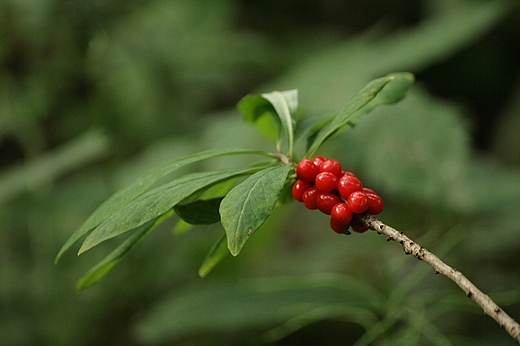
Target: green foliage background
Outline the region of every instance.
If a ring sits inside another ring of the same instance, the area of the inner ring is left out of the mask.
[[[78,294],[74,290],[75,281],[115,246],[111,240],[78,258],[71,250],[56,267],[52,261],[63,243],[103,200],[147,170],[166,161],[206,149],[228,147],[272,150],[271,145],[238,115],[233,106],[247,93],[297,88],[305,113],[318,115],[336,112],[368,81],[395,71],[415,72],[418,83],[401,104],[378,108],[355,127],[329,142],[319,153],[337,158],[383,196],[387,206],[380,219],[406,233],[465,274],[515,318],[520,320],[520,55],[520,11],[516,1],[445,0],[343,1],[249,1],[245,0],[151,1],[0,0],[0,345],[256,345],[268,341],[275,344],[390,345],[511,345],[515,342],[447,279],[433,274],[431,268],[403,254],[399,246],[370,233],[341,238],[328,229],[327,218],[293,203],[276,210],[236,259],[229,256],[203,280],[197,274],[201,261],[223,231],[216,226],[201,226],[188,233],[172,223],[163,224],[119,263],[118,267],[98,285]],[[191,168],[194,172],[244,163],[225,156]]]

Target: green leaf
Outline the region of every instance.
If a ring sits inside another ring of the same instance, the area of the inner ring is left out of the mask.
[[[307,157],[312,156],[314,153],[324,141],[344,126],[349,125],[353,126],[358,122],[360,117],[379,105],[395,103],[401,100],[405,95],[407,91],[414,83],[414,76],[408,72],[390,74],[384,77],[376,79],[370,82],[350,100],[344,108],[333,118],[331,122],[323,127],[318,133],[308,150]]]
[[[228,243],[228,247],[232,255],[236,257],[250,236],[260,227],[270,214],[278,199],[278,197],[283,187],[288,173],[291,168],[289,165],[280,165],[274,167],[268,168],[254,174],[231,190],[222,201],[220,207],[221,222],[226,232]]]
[[[143,225],[141,229],[129,237],[121,244],[100,262],[86,273],[83,277],[79,279],[76,285],[76,290],[78,291],[83,290],[95,284],[111,271],[119,262],[122,258],[125,255],[133,248],[147,235],[159,225],[173,215],[173,209],[155,220]]]
[[[316,133],[334,118],[334,115],[328,114],[323,115],[312,115],[303,117],[296,122],[294,133],[295,140],[309,136],[312,136],[313,133]]]
[[[278,205],[281,205],[294,202],[294,198],[292,194],[292,188],[296,180],[296,178],[292,178],[294,179],[288,179],[281,190],[278,199]]]
[[[281,139],[281,129],[283,129],[283,133],[287,139],[289,155],[291,155],[293,150],[294,134],[294,124],[293,115],[296,113],[298,105],[298,94],[296,89],[281,92],[277,91],[260,94],[250,94],[241,99],[237,105],[238,110],[242,113],[246,121],[252,123],[256,123],[260,131],[269,138],[278,143]]]
[[[344,115],[346,119],[333,119],[340,121],[347,121],[355,126],[361,116],[369,112],[376,107],[381,105],[397,103],[405,97],[407,92],[414,83],[415,82],[415,78],[413,74],[406,72],[402,72],[400,73],[394,73],[382,78],[390,81],[384,85],[382,90],[377,93],[376,97],[369,102],[355,113],[351,115]]]
[[[226,236],[227,235],[223,234],[212,247],[207,254],[204,259],[198,271],[198,275],[202,278],[206,277],[213,268],[229,253],[227,246],[226,240]]]
[[[109,217],[89,234],[84,241],[78,253],[79,254],[104,241],[134,229],[151,220],[165,213],[171,208],[192,194],[219,182],[238,176],[253,173],[259,169],[248,169],[232,169],[216,171],[192,173],[181,176],[140,196],[113,214]]]
[[[216,198],[223,198],[236,183],[236,180],[240,179],[239,177],[235,178],[228,179],[220,183],[214,185],[209,188],[203,192],[203,196],[201,198],[205,200]],[[173,229],[173,233],[176,234],[184,233],[192,229],[193,225],[181,219],[175,224]],[[216,213],[218,214],[218,219],[220,222],[220,216],[217,205]]]
[[[174,210],[181,219],[186,222],[193,225],[207,225],[216,223],[220,221],[219,207],[223,197],[206,200],[198,200],[190,203],[179,205],[174,206]]]
[[[63,254],[84,235],[97,226],[115,212],[142,194],[152,185],[160,179],[165,176],[186,165],[199,161],[221,156],[230,155],[248,154],[269,155],[265,152],[256,150],[239,150],[220,149],[216,150],[209,150],[174,160],[166,163],[158,167],[134,181],[131,185],[117,192],[99,206],[81,226],[72,235],[62,247],[54,260],[56,264]]]
[[[291,158],[293,151],[294,136],[293,123],[293,119],[292,115],[297,111],[298,103],[298,97],[297,90],[289,90],[281,92],[276,91],[262,94],[262,97],[268,100],[273,106],[280,120],[288,142],[288,154]]]
[[[281,123],[272,104],[269,101],[258,94],[249,94],[242,98],[237,104],[237,108],[242,115],[245,121],[249,123],[254,123],[260,132],[269,139],[277,143],[279,142],[282,134],[281,127],[282,129]]]

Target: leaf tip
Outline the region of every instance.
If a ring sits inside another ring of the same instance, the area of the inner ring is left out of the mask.
[[[56,256],[54,260],[54,264],[57,265],[62,256],[62,252],[60,251]]]
[[[79,256],[86,251],[93,247],[93,246],[88,243],[84,242],[80,248],[77,253],[77,256]]]
[[[395,72],[397,73],[393,73],[388,76],[390,80],[394,80],[399,79],[407,82],[411,85],[413,85],[415,82],[415,76],[413,73],[409,72]]]
[[[240,249],[236,248],[229,248],[231,255],[234,257],[238,256],[239,252],[240,254]]]
[[[233,257],[236,257],[240,252],[242,247],[240,246],[239,246],[238,242],[234,241],[232,241],[231,237],[228,237],[228,242],[227,246],[229,251]]]
[[[80,281],[79,281],[76,283],[75,290],[78,292],[82,291],[88,287],[84,287]]]
[[[202,268],[199,268],[198,272],[198,276],[203,279],[208,275],[209,271],[206,270],[201,267]]]

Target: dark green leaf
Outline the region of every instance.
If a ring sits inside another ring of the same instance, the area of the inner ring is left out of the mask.
[[[226,236],[224,233],[213,246],[205,257],[198,271],[199,276],[203,278],[206,277],[213,268],[229,253],[227,246],[226,240]]]
[[[174,209],[177,214],[181,219],[190,224],[195,225],[205,225],[212,224],[216,223],[220,221],[219,207],[223,197],[206,200],[199,200],[189,203],[175,206]]]
[[[287,180],[279,195],[278,202],[280,204],[286,204],[295,201],[294,198],[292,194],[292,189],[293,185],[296,180],[297,179]]]
[[[228,193],[235,184],[237,179],[241,179],[238,177],[236,178],[228,179],[220,183],[214,185],[209,188],[203,192],[203,196],[200,198],[204,198],[204,200],[207,200],[215,198],[221,198]],[[187,232],[193,228],[193,224],[190,224],[180,218],[172,230],[176,234]],[[218,209],[218,205],[216,211],[218,215],[218,219],[220,222],[220,215]]]
[[[122,258],[125,255],[133,248],[147,235],[159,225],[173,215],[173,210],[171,210],[154,221],[151,221],[143,226],[135,233],[130,236],[121,244],[100,262],[86,273],[83,277],[79,279],[76,285],[76,290],[83,290],[95,284],[111,271],[119,262]]]
[[[254,174],[231,190],[221,203],[220,208],[221,222],[226,232],[228,243],[228,247],[232,255],[236,257],[250,236],[260,227],[270,214],[278,199],[278,197],[283,187],[288,173],[291,168],[289,165],[280,165],[274,167],[268,168]]]
[[[131,185],[117,192],[99,206],[81,226],[72,235],[62,247],[56,257],[54,262],[58,262],[62,255],[66,251],[83,236],[106,219],[112,214],[146,191],[149,187],[163,177],[184,166],[195,162],[225,155],[250,154],[266,155],[264,151],[250,150],[228,150],[211,150],[198,153],[168,162],[160,166],[134,181]]]
[[[405,72],[390,74],[384,77],[376,79],[370,82],[350,100],[344,108],[333,118],[331,122],[323,127],[318,133],[308,150],[307,156],[311,156],[319,147],[324,141],[344,126],[349,125],[353,126],[358,122],[360,117],[379,105],[395,103],[401,100],[414,82],[414,75]]]
[[[134,229],[151,220],[165,213],[171,208],[192,194],[203,189],[230,178],[246,174],[252,173],[258,169],[229,169],[219,171],[201,172],[184,175],[173,180],[169,183],[156,188],[140,196],[113,214],[109,217],[90,233],[84,241],[79,251],[79,254],[106,240],[117,236]]]

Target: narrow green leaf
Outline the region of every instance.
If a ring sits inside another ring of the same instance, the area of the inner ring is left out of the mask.
[[[198,275],[202,278],[206,277],[213,268],[229,253],[227,246],[226,240],[226,236],[227,235],[223,234],[212,247],[207,254],[204,259],[198,271]]]
[[[349,116],[348,122],[353,124],[357,123],[362,115],[367,113],[376,107],[381,105],[397,103],[405,97],[407,92],[414,83],[415,82],[415,78],[413,74],[406,72],[399,73],[394,73],[382,78],[389,78],[389,83],[385,84],[382,89],[373,100],[369,102],[355,113]]]
[[[266,155],[266,152],[254,150],[239,150],[220,149],[205,151],[168,162],[158,167],[137,179],[129,186],[117,192],[99,206],[90,216],[72,235],[61,248],[55,259],[56,264],[63,254],[75,243],[83,236],[106,219],[112,214],[142,194],[152,185],[160,179],[165,176],[186,165],[199,161],[221,156],[229,155],[248,154]]]
[[[95,284],[111,271],[119,262],[122,258],[125,255],[141,241],[147,235],[159,225],[173,215],[173,210],[170,211],[161,216],[154,221],[152,221],[142,226],[142,228],[128,238],[101,261],[87,272],[83,277],[79,279],[76,285],[76,290],[78,291],[83,290]]]
[[[195,225],[207,225],[216,223],[220,221],[219,207],[223,197],[218,197],[220,198],[216,198],[205,200],[199,200],[185,204],[179,205],[174,206],[174,210],[181,219],[190,224]]]
[[[216,171],[192,173],[181,176],[140,196],[113,214],[104,221],[87,236],[82,245],[78,253],[79,254],[104,241],[134,229],[151,220],[165,213],[171,208],[192,194],[219,182],[238,176],[253,173],[259,169],[249,169],[232,169]]]
[[[294,133],[295,140],[299,140],[300,138],[304,138],[307,136],[312,136],[313,133],[316,133],[334,118],[334,114],[326,114],[324,115],[312,115],[303,117],[296,122]]]
[[[288,152],[289,156],[292,156],[294,139],[293,120],[292,114],[296,112],[298,105],[297,90],[290,90],[281,92],[276,91],[269,93],[265,93],[261,96],[266,99],[273,105],[280,120],[286,136],[288,143]]]
[[[331,122],[323,127],[319,132],[309,148],[306,157],[312,156],[322,143],[341,128],[347,125],[355,125],[361,116],[369,112],[374,108],[380,105],[394,103],[400,101],[405,95],[407,91],[414,83],[414,76],[410,73],[404,72],[402,73],[394,73],[374,80],[368,83],[363,89],[353,96],[344,108],[333,118]]]
[[[233,256],[238,255],[248,238],[260,227],[270,214],[278,199],[278,197],[283,187],[288,173],[291,168],[289,165],[281,165],[269,168],[258,172],[249,177],[230,191],[222,201],[220,207],[221,222],[226,232],[228,243],[228,248]]]

